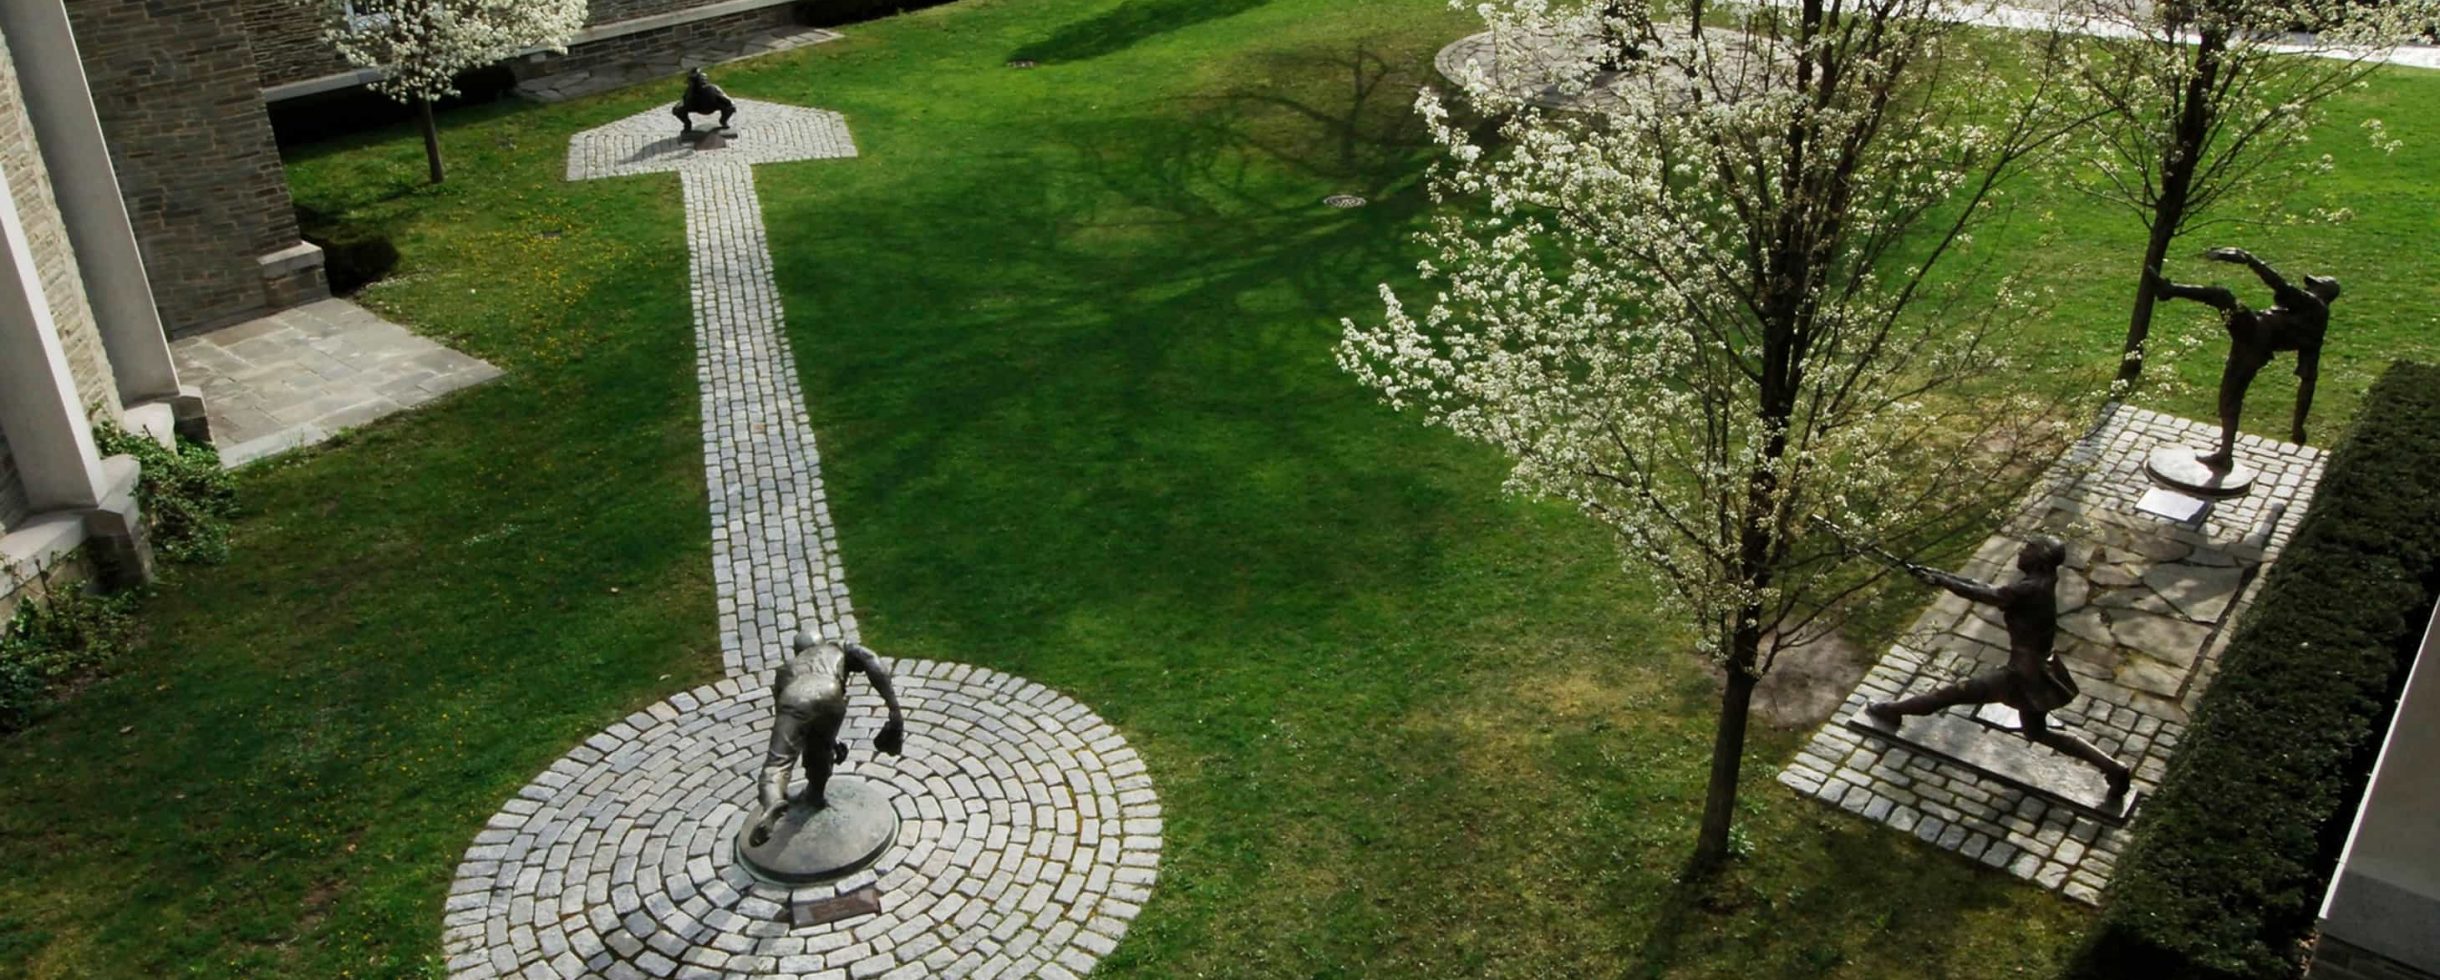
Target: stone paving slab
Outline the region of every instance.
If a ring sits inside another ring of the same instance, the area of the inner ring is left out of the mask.
[[[751,37],[731,47],[713,50],[694,49],[685,54],[620,65],[613,68],[564,70],[520,83],[514,90],[519,96],[543,103],[554,103],[657,80],[683,82],[675,76],[691,68],[705,68],[835,40],[845,37],[839,31],[807,26],[793,26]]]
[[[2048,532],[2069,542],[2069,563],[2060,571],[2060,653],[2085,695],[2051,715],[2052,722],[2132,766],[2137,797],[2155,790],[2235,624],[2252,600],[2261,567],[2276,559],[2300,521],[2323,469],[2323,450],[2241,435],[2238,454],[2263,472],[2253,495],[2215,503],[2196,527],[2174,525],[2135,510],[2150,485],[2140,470],[2148,453],[2162,445],[2211,446],[2216,425],[2113,404],[2094,428],[2055,465],[2000,533],[1987,540],[1958,573],[1987,581],[2013,578],[2012,558],[2026,536]],[[2096,903],[2142,814],[2139,804],[2126,826],[2115,826],[2004,780],[1833,722],[1823,727],[1778,777],[1797,791],[2085,902]],[[1954,595],[1942,595],[1851,691],[1839,715],[1852,715],[1868,703],[1920,693],[2006,663],[2008,640],[1996,613]],[[2013,726],[2013,720],[1987,711],[1986,726]],[[1993,729],[1992,739],[2019,737]],[[2272,523],[2275,503],[2287,506]]]
[[[182,378],[204,391],[215,442],[225,466],[233,467],[323,441],[340,432],[424,404],[445,394],[502,376],[499,368],[408,331],[344,299],[329,299],[172,342],[172,353]]]

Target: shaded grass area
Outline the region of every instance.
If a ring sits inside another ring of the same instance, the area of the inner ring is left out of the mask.
[[[970,0],[857,28],[848,40],[724,70],[733,94],[844,110],[864,157],[763,168],[758,178],[866,639],[888,654],[983,663],[1060,687],[1111,719],[1147,757],[1167,808],[1169,843],[1156,896],[1103,971],[1113,975],[2033,976],[2055,974],[2089,917],[2051,895],[1788,794],[1769,780],[1800,734],[1759,731],[1749,760],[1740,862],[1709,886],[1675,884],[1698,815],[1715,695],[1680,630],[1624,575],[1604,534],[1564,509],[1501,497],[1499,460],[1382,410],[1330,362],[1337,317],[1377,315],[1373,283],[1406,277],[1428,155],[1408,107],[1435,48],[1470,27],[1434,0],[1174,4],[1161,0]],[[452,182],[420,188],[421,143],[404,128],[306,152],[289,161],[300,204],[397,241],[401,266],[364,301],[508,369],[510,377],[296,460],[249,472],[233,563],[174,583],[148,605],[152,644],[128,669],[0,747],[0,974],[308,976],[435,974],[441,899],[458,854],[513,788],[604,723],[718,673],[676,180],[666,177],[561,183],[567,135],[662,103],[664,86],[543,109],[491,106],[447,119]],[[2007,235],[2064,290],[2061,315],[2025,338],[2073,359],[2116,351],[2116,260],[2135,233],[2063,198]],[[2316,243],[2334,267],[2395,254],[2431,201],[2405,177],[2433,146],[2342,169],[2368,203],[2356,224],[2247,243],[2278,262],[2285,242]],[[2336,365],[2422,344],[2404,268],[2365,281],[2362,328],[2342,318],[2325,361],[2323,429],[2335,432],[2363,385]],[[2392,131],[2440,134],[2422,81],[2365,95],[2395,102]],[[1318,204],[1340,190],[1377,202],[1354,212]]]

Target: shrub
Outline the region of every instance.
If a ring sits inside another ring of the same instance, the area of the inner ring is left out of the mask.
[[[104,597],[88,591],[81,585],[68,585],[21,604],[12,617],[0,625],[0,732],[22,728],[56,685],[112,659],[125,650],[132,635],[132,620],[127,612],[127,597]]]
[[[96,428],[96,439],[104,455],[132,454],[142,466],[136,495],[157,554],[175,562],[215,564],[226,559],[228,552],[228,519],[235,510],[234,481],[221,466],[217,452],[210,446],[179,437],[173,450],[151,439],[104,423]]]
[[[2367,396],[2353,431],[2332,455],[2316,495],[2290,546],[2270,569],[2260,599],[2239,624],[2158,793],[2145,804],[2140,836],[2120,866],[2098,928],[2070,974],[2080,978],[2136,977],[2194,980],[2294,977],[2405,668],[2415,655],[2440,582],[2440,369],[2400,362],[2391,366]]]

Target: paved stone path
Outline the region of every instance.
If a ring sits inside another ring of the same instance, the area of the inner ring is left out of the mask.
[[[2198,527],[2177,526],[2137,512],[2136,503],[2151,485],[2141,471],[2146,456],[2159,445],[2211,446],[2218,426],[2119,406],[2062,460],[2008,526],[1987,541],[1959,573],[1986,580],[2010,580],[2014,553],[2031,533],[2051,533],[2070,543],[2070,560],[2060,577],[2061,632],[2057,647],[2085,695],[2052,716],[2056,724],[2134,766],[2137,793],[2155,789],[2228,640],[2228,630],[2253,600],[2254,569],[2277,558],[2301,518],[2321,475],[2323,451],[2241,435],[2237,453],[2262,472],[2253,495],[2217,504]],[[1869,702],[1916,694],[2005,663],[2009,641],[1995,614],[1955,596],[1942,596],[1863,678],[1840,711],[1778,777],[1788,787],[2088,903],[2097,901],[2143,812],[2116,828],[1983,775],[1850,729],[1840,721]],[[2262,526],[2275,502],[2288,508],[2259,547],[2243,540]],[[2016,740],[2019,735],[1993,730],[1990,738]]]
[[[697,150],[677,139],[675,120],[657,109],[577,135],[571,142],[569,179],[677,172],[684,188],[725,680],[674,696],[607,728],[536,777],[488,823],[460,864],[445,909],[444,948],[453,977],[782,977],[1081,976],[1113,948],[1150,894],[1157,874],[1163,815],[1143,763],[1110,726],[1076,701],[1023,679],[964,665],[906,659],[890,662],[907,720],[905,755],[891,758],[869,750],[883,715],[878,699],[859,685],[843,738],[855,753],[840,772],[887,784],[902,821],[897,840],[874,867],[836,882],[793,889],[756,882],[735,863],[732,839],[746,817],[772,714],[768,680],[792,632],[857,636],[820,477],[819,462],[776,286],[751,165],[856,155],[838,114],[740,99],[739,134],[727,149]],[[859,894],[876,895],[880,911],[818,925],[793,926],[793,907]]]
[[[172,342],[172,351],[181,375],[203,389],[210,414],[214,440],[226,466],[235,466],[326,440],[337,433],[419,405],[453,391],[497,378],[502,372],[490,364],[417,335],[346,300],[329,299]]]
[[[840,39],[845,35],[833,30],[806,26],[790,26],[748,38],[727,47],[689,49],[684,55],[673,54],[642,62],[626,62],[600,68],[564,70],[521,82],[515,89],[517,95],[543,103],[559,102],[655,80],[683,83],[677,76],[687,69],[713,66]]]

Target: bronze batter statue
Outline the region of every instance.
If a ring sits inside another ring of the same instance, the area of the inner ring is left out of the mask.
[[[2221,310],[2232,345],[2220,382],[2218,408],[2222,431],[2217,451],[2196,457],[2212,470],[2226,472],[2234,463],[2233,452],[2244,396],[2256,373],[2278,352],[2296,351],[2299,385],[2289,440],[2300,444],[2306,441],[2305,426],[2317,378],[2318,359],[2328,322],[2329,306],[2341,294],[2337,279],[2307,275],[2302,288],[2291,285],[2274,269],[2241,248],[2221,247],[2204,253],[2207,259],[2247,265],[2272,291],[2275,305],[2267,311],[2254,311],[2244,306],[2227,287],[2177,284],[2161,277],[2157,269],[2147,270],[2159,297],[2200,302]]]
[[[903,717],[887,670],[872,651],[858,644],[816,639],[800,632],[794,640],[794,655],[780,667],[774,687],[775,720],[758,783],[761,814],[747,841],[756,848],[768,841],[773,827],[793,804],[800,803],[818,811],[828,804],[824,794],[834,766],[845,761],[849,750],[837,738],[848,704],[846,682],[850,673],[862,672],[885,701],[890,717],[873,742],[878,750],[895,756],[902,752],[904,735]],[[790,770],[801,762],[808,780],[802,792],[793,797],[788,793]]]
[[[2047,714],[2070,703],[2079,693],[2063,662],[2053,653],[2057,632],[2056,581],[2066,557],[2066,546],[2056,538],[2037,536],[2027,541],[2016,558],[2021,578],[2004,588],[1908,562],[1903,567],[1917,579],[1974,601],[2000,608],[2012,646],[2007,666],[1904,701],[1872,703],[1865,711],[1872,719],[1895,730],[1904,716],[1929,714],[1955,705],[2001,703],[2019,711],[2024,737],[2097,767],[2105,775],[2112,800],[2125,796],[2132,771],[2080,737],[2048,727]]]
[[[730,130],[730,122],[737,110],[735,104],[720,87],[710,81],[705,70],[698,68],[689,72],[687,88],[681,100],[672,110],[682,123],[682,136],[694,133],[691,116],[717,113],[719,117],[718,128],[723,131]]]

